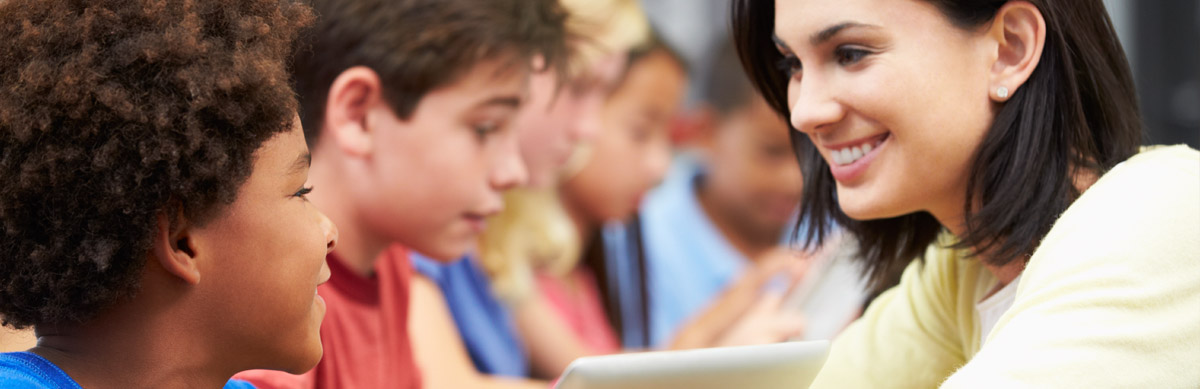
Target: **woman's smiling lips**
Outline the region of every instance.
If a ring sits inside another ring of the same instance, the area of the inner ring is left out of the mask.
[[[866,170],[879,153],[886,147],[890,138],[890,133],[883,133],[862,138],[852,141],[825,146],[821,146],[826,156],[826,160],[829,165],[832,176],[840,183],[847,184],[855,182]]]

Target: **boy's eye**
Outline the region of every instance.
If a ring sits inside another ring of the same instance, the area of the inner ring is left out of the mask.
[[[849,46],[840,46],[834,50],[834,55],[838,63],[843,66],[851,65],[857,63],[864,57],[872,53],[866,50]]]
[[[306,200],[308,200],[306,196],[312,192],[313,188],[314,187],[310,186],[308,187],[304,187],[298,190],[293,196],[296,197],[302,198]]]
[[[486,140],[489,135],[497,131],[497,129],[500,127],[494,123],[486,123],[473,126],[473,130],[480,141]]]
[[[794,77],[796,73],[802,72],[802,65],[798,58],[793,54],[787,54],[775,64],[778,70],[786,75],[790,78]]]
[[[790,147],[785,146],[773,145],[767,145],[762,148],[762,151],[765,156],[770,159],[782,158],[783,157],[788,157],[792,155],[792,151]]]

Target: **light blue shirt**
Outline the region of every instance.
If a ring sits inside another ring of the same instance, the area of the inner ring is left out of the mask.
[[[640,212],[647,272],[650,327],[650,345],[661,346],[670,341],[679,328],[686,320],[702,311],[709,304],[745,270],[749,263],[748,259],[732,246],[703,210],[696,192],[696,181],[703,173],[703,167],[696,157],[685,154],[676,157],[663,184],[647,196]]]

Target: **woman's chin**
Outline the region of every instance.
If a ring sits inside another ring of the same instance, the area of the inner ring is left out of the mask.
[[[847,199],[840,199],[839,205],[843,213],[852,219],[860,221],[883,219],[890,218],[902,215],[903,213],[890,212],[886,209],[876,204],[869,202],[854,201],[854,197]]]

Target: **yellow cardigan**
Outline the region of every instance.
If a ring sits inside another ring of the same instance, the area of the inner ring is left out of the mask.
[[[1034,253],[1018,283],[1015,301],[980,346],[975,305],[996,280],[977,260],[962,259],[962,253],[942,247],[950,238],[928,249],[924,265],[915,262],[907,268],[899,285],[880,296],[862,316],[835,340],[829,358],[812,388],[967,388],[1016,387],[1075,388],[1200,388],[1200,153],[1183,145],[1145,150],[1105,174],[1063,213]]]

